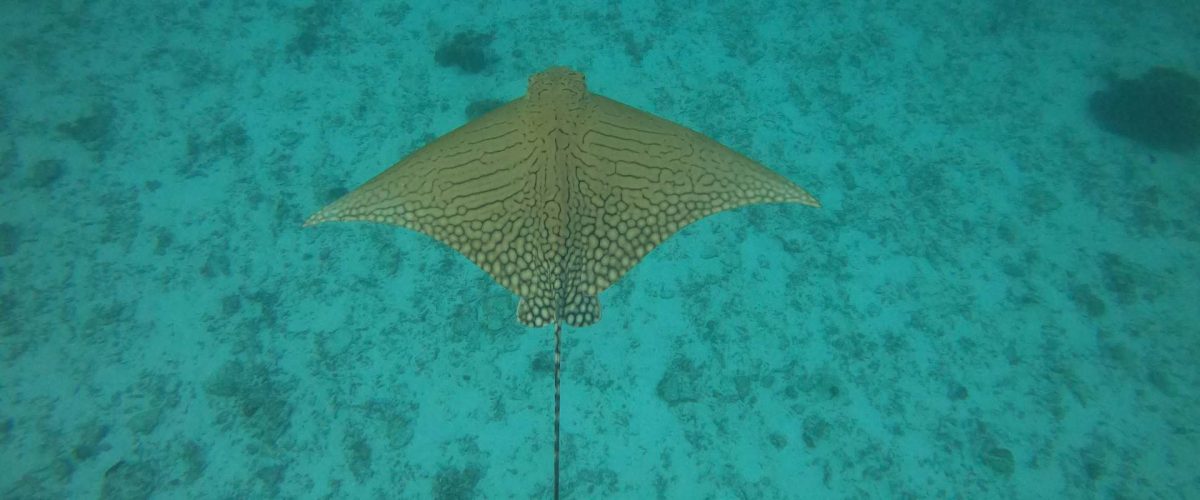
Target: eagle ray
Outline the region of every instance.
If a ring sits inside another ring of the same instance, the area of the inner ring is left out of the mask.
[[[751,204],[792,203],[820,207],[815,197],[777,173],[697,132],[588,91],[582,73],[555,66],[530,77],[526,95],[500,107],[429,143],[307,219],[305,227],[332,221],[366,221],[396,225],[427,234],[464,255],[519,298],[516,318],[527,327],[555,324],[554,497],[559,497],[559,430],[562,323],[579,328],[600,320],[599,293],[610,287],[659,244],[685,226],[714,213]]]

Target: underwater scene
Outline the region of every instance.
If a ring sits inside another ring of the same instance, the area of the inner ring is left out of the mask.
[[[1200,499],[1200,1],[1037,2],[1029,0],[629,2],[137,1],[0,1],[0,499],[286,498],[909,499]]]

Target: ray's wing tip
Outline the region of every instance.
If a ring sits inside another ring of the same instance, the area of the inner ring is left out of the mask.
[[[789,201],[816,208],[821,208],[821,202],[818,200],[808,192],[796,185],[795,188]]]
[[[312,215],[304,221],[303,225],[301,226],[305,228],[315,226],[327,221],[330,219],[324,214],[323,210]]]

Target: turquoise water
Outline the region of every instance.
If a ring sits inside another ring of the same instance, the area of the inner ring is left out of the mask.
[[[547,498],[551,487],[552,328],[524,329],[514,319],[515,298],[469,261],[420,233],[380,225],[333,224],[302,230],[301,222],[321,206],[482,109],[522,95],[528,75],[556,64],[586,72],[591,90],[691,127],[762,162],[811,191],[825,206],[757,206],[717,214],[679,231],[601,297],[604,316],[597,325],[564,331],[562,490],[567,498],[1200,498],[1200,182],[1200,150],[1166,150],[1105,131],[1088,110],[1092,93],[1160,66],[1200,76],[1200,3],[1185,1],[1086,3],[1006,2],[726,2],[691,9],[675,3],[568,6],[553,3],[205,2],[192,6],[138,2],[2,2],[0,20],[0,498]]]

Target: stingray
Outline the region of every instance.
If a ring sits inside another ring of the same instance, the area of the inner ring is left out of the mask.
[[[305,227],[331,221],[363,221],[390,224],[424,233],[461,253],[520,299],[515,314],[520,323],[532,327],[555,325],[554,376],[554,498],[559,494],[559,431],[562,323],[576,327],[590,326],[601,318],[598,294],[613,285],[650,251],[686,225],[713,213],[752,204],[791,203],[820,207],[815,197],[777,173],[693,130],[588,91],[583,74],[567,68],[553,67],[529,77],[526,95],[504,105],[427,144],[351,192],[318,211],[305,222]]]

